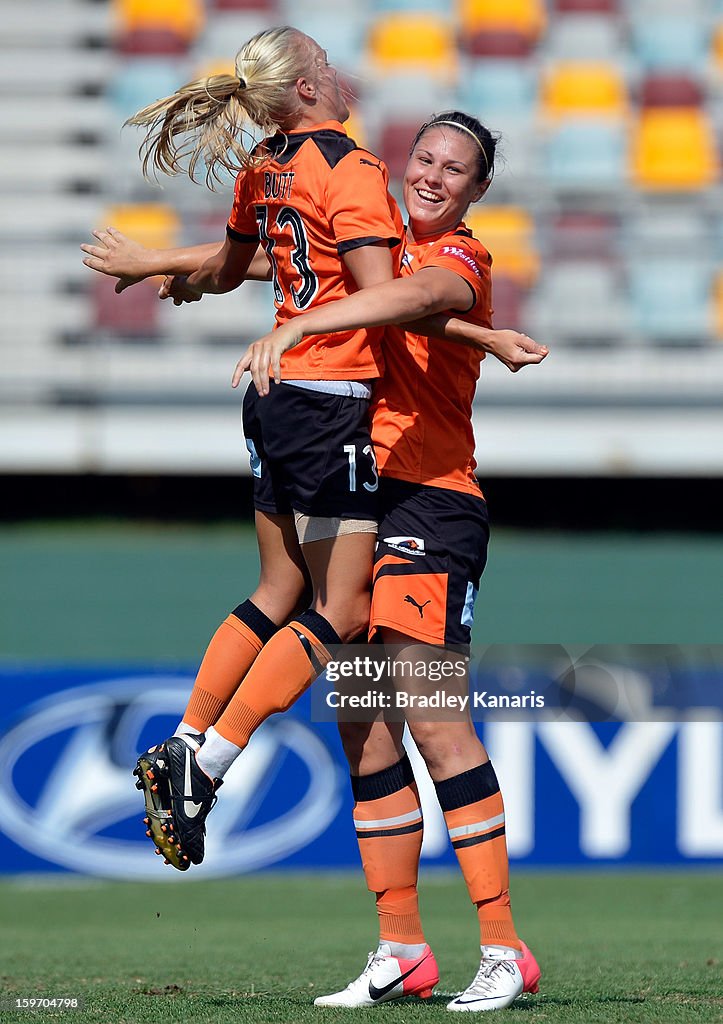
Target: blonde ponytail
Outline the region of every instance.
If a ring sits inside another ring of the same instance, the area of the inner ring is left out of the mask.
[[[211,188],[222,179],[221,168],[234,174],[262,160],[264,155],[253,156],[254,139],[246,125],[254,124],[266,135],[293,127],[300,111],[300,104],[294,86],[298,78],[313,72],[313,45],[307,36],[293,28],[286,26],[259,32],[238,51],[235,62],[236,75],[213,75],[189,83],[170,96],[158,100],[144,108],[125,123],[146,128],[146,135],[140,147],[144,176],[151,177],[150,171],[173,175],[186,171],[194,181],[199,160],[206,164],[206,185]]]

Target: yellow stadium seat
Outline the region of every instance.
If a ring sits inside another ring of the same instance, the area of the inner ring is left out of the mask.
[[[642,188],[653,190],[684,190],[705,188],[717,180],[718,162],[713,128],[705,112],[698,108],[675,108],[655,108],[643,110],[633,135],[632,156],[632,173],[634,181]]]
[[[602,62],[563,61],[553,66],[545,77],[541,92],[542,111],[545,115],[554,119],[580,115],[591,116],[599,115],[621,117],[627,111],[627,98],[624,80],[614,65]]]
[[[465,218],[465,223],[493,256],[493,277],[499,272],[525,286],[532,284],[539,273],[539,256],[534,243],[534,220],[526,210],[515,206],[483,206],[472,207]]]
[[[203,0],[114,0],[114,9],[115,21],[121,34],[151,29],[165,29],[187,39],[194,39],[200,32],[204,23],[204,7]]]
[[[485,31],[508,31],[520,33],[534,39],[539,38],[546,28],[546,10],[544,0],[458,0],[457,8],[459,20],[463,33]]]
[[[424,74],[431,74],[438,78],[456,79],[457,63],[457,49],[452,25],[448,19],[433,14],[394,13],[379,17],[371,27],[368,50],[380,73],[409,72],[417,71]]]
[[[173,209],[163,204],[130,204],[110,207],[106,212],[106,223],[134,240],[149,248],[171,248],[177,246],[180,229],[180,219]]]

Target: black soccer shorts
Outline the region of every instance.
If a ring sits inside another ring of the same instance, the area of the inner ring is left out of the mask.
[[[382,476],[380,487],[380,517],[375,563],[370,625],[370,639],[383,626],[430,644],[465,649],[470,643],[475,601],[486,562],[489,530],[486,502],[482,497],[434,486],[423,486]]]
[[[255,509],[269,513],[290,514],[295,511],[314,517],[337,517],[377,521],[379,480],[369,430],[369,403],[366,399],[335,395],[272,382],[269,394],[261,399],[252,383],[247,389],[243,404],[243,423],[253,476]]]

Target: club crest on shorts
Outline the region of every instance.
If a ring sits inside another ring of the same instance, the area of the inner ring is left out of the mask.
[[[426,554],[425,549],[425,540],[417,537],[399,536],[393,537],[383,538],[383,543],[389,547],[407,554],[418,556],[423,556]]]

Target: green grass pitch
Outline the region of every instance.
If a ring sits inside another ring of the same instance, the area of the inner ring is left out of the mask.
[[[210,637],[224,616],[251,592],[259,576],[254,532],[251,526],[132,525],[80,522],[0,527],[0,658],[46,662],[169,662],[198,664]],[[703,536],[538,533],[495,530],[476,608],[474,638],[476,644],[712,644],[721,642],[720,602],[713,599],[723,577],[723,537]]]
[[[427,1004],[412,998],[364,1011],[314,1009],[313,996],[337,989],[359,972],[376,937],[372,900],[358,875],[280,874],[207,882],[183,878],[178,885],[89,882],[3,883],[0,887],[0,966],[3,996],[81,996],[87,1009],[76,1014],[4,1012],[3,1020],[69,1020],[121,1024],[268,1022],[339,1022],[377,1019],[388,1024],[449,1021],[445,994],[464,988],[476,970],[476,917],[456,874],[429,872],[422,879],[422,914],[442,972],[438,993]],[[540,995],[523,997],[499,1019],[537,1024],[679,1024],[712,1024],[723,1019],[722,936],[723,875],[711,871],[636,873],[572,872],[519,873],[513,875],[513,897],[519,929],[538,956],[544,974]]]

